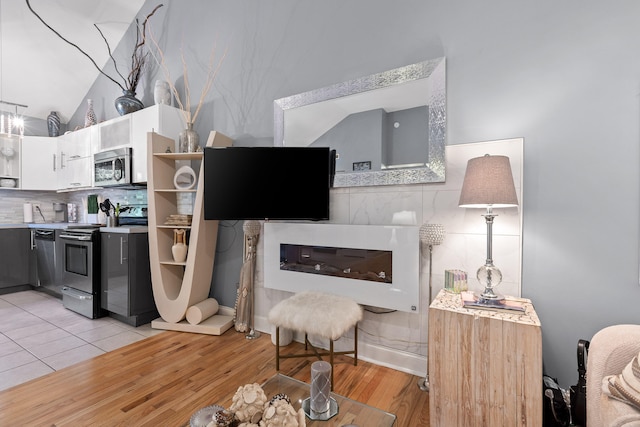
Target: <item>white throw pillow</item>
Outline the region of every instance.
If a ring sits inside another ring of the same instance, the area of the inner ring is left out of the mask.
[[[620,374],[607,376],[603,380],[603,385],[607,385],[602,389],[608,396],[626,403],[640,411],[640,353],[628,363]]]

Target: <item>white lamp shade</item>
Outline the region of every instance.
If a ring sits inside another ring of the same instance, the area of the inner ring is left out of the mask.
[[[484,155],[486,156],[474,158],[469,160],[467,166],[459,202],[459,207],[470,208],[504,208],[517,206],[518,202],[514,184],[512,172],[508,156],[496,156]]]

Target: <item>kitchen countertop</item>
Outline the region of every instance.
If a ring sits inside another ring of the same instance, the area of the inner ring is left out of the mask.
[[[148,226],[133,225],[114,227],[107,227],[96,224],[72,223],[16,223],[14,224],[0,224],[0,229],[18,229],[22,228],[37,229],[63,229],[93,225],[100,228],[100,232],[111,232],[127,234],[136,233],[148,233]]]
[[[0,229],[14,229],[25,228],[29,228],[29,224],[19,223],[15,224],[0,224]]]
[[[125,234],[140,233],[148,233],[148,227],[139,225],[124,225],[126,226],[110,227],[101,227],[100,230],[102,232],[121,233]]]
[[[45,229],[64,229],[68,227],[71,223],[17,223],[13,224],[0,224],[0,229],[7,229],[11,228],[15,229],[20,228],[27,228],[34,229],[32,228]],[[72,224],[77,225],[77,222]]]
[[[29,228],[48,229],[66,229],[76,227],[80,227],[80,228],[92,226],[92,225],[97,227],[100,226],[95,224],[81,223],[75,223],[62,222],[58,223],[32,223],[26,224]]]

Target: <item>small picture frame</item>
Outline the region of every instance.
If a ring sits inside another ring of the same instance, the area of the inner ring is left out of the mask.
[[[371,170],[371,161],[362,161],[358,162],[353,162],[353,171],[367,171]]]

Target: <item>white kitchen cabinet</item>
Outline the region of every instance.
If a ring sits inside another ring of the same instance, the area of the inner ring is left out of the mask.
[[[57,142],[58,138],[34,136],[24,136],[22,142],[21,165],[21,173],[20,188],[26,190],[57,190]]]
[[[133,113],[112,119],[96,125],[70,132],[55,138],[26,136],[21,156],[17,153],[9,168],[5,167],[13,175],[18,186],[24,189],[37,190],[65,190],[86,188],[94,186],[94,153],[121,147],[132,147],[132,183],[147,183],[147,133],[152,131],[177,141],[179,135],[184,125],[179,109],[166,105],[154,105]],[[7,177],[2,174],[4,162],[0,166],[0,178]]]
[[[131,145],[131,128],[132,114],[128,114],[102,123],[99,126],[99,137],[94,145],[94,152],[100,152],[116,148],[127,147]]]
[[[19,188],[20,184],[20,137],[16,135],[10,136],[0,136],[0,187],[5,188]]]
[[[78,189],[92,186],[93,178],[93,155],[91,147],[93,138],[97,136],[98,126],[92,126],[68,133],[58,138],[57,151],[57,162],[58,167],[57,182],[58,189]]]
[[[68,161],[68,175],[69,181],[66,188],[71,189],[92,187],[93,177],[92,168],[93,170],[93,161],[92,157],[83,157],[74,159]]]
[[[157,104],[124,116],[107,121],[100,124],[99,141],[95,146],[95,153],[116,148],[128,147],[132,148],[132,183],[147,183],[147,133],[152,131],[177,141],[179,133],[184,127],[181,114],[179,109],[163,104]]]
[[[147,155],[148,151],[147,144],[147,132],[154,132],[172,139],[177,142],[179,134],[185,127],[180,110],[170,106],[162,104],[158,104],[138,111],[132,115],[132,154],[133,158],[132,167],[132,175],[134,183],[147,183]]]

